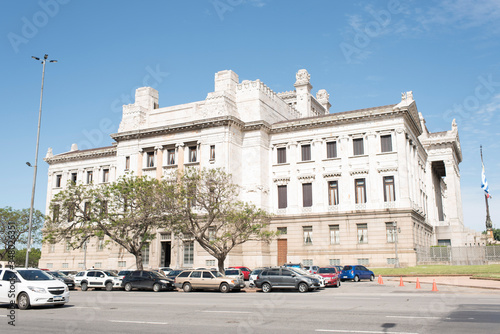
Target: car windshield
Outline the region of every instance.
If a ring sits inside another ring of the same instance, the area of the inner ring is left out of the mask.
[[[166,278],[166,276],[161,273],[153,271],[151,272],[153,276],[161,278]]]
[[[59,272],[55,272],[51,271],[52,272],[48,272],[52,275],[58,278],[67,278],[67,276],[63,273]]]
[[[335,268],[319,268],[318,273],[323,274],[330,273],[334,273],[336,272]]]
[[[108,276],[117,276],[117,274],[113,272],[109,271],[104,271],[104,273]]]
[[[228,275],[237,275],[241,274],[239,272],[239,270],[226,270],[225,273],[226,277]]]
[[[39,281],[52,280],[57,279],[41,270],[35,269],[18,269],[17,271],[25,280],[32,281]]]
[[[216,271],[211,271],[212,274],[216,277],[223,277],[223,276],[220,272]]]
[[[125,270],[123,270],[119,272],[118,275],[120,276],[127,275],[133,271]]]
[[[175,276],[179,275],[182,271],[183,270],[173,270],[169,272],[167,276]]]

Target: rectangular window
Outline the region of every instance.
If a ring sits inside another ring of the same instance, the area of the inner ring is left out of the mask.
[[[53,268],[53,263],[48,263],[47,262],[46,267],[49,269]]]
[[[78,263],[78,268],[81,269],[85,269],[84,263],[82,262],[83,263]]]
[[[75,220],[75,209],[76,209],[75,205],[76,204],[70,203],[68,207],[68,222],[71,222]]]
[[[279,234],[280,235],[287,235],[287,227],[279,227],[278,226],[277,231]]]
[[[144,266],[148,266],[149,264],[149,251],[150,249],[149,244],[145,244],[142,249],[141,251],[142,255],[142,262]]]
[[[67,263],[62,263],[62,267],[63,269],[68,268],[69,268],[69,264]]]
[[[211,145],[210,148],[210,160],[215,160],[215,145]]]
[[[194,259],[194,242],[192,241],[184,241],[184,265],[191,266],[193,265]]]
[[[336,158],[337,156],[337,149],[336,142],[334,141],[332,142],[327,142],[327,158]]]
[[[381,152],[392,152],[392,140],[391,135],[382,135],[381,137],[380,135],[381,141]]]
[[[287,208],[287,186],[285,185],[281,185],[279,186],[278,187],[278,208],[280,209]]]
[[[338,181],[329,181],[328,184],[328,202],[330,206],[337,205],[339,204],[339,196]]]
[[[206,260],[206,266],[209,267],[214,267],[216,264],[216,260],[212,260],[214,259],[210,260]]]
[[[103,169],[103,175],[102,182],[104,183],[108,183],[109,181],[109,169]]]
[[[369,265],[369,259],[367,258],[359,258],[358,260],[357,258],[358,265]]]
[[[211,241],[215,240],[216,236],[216,232],[215,227],[209,227],[208,230],[208,237],[209,241]]]
[[[312,235],[313,231],[312,226],[304,226],[303,228],[304,244],[307,245],[312,245],[313,241],[312,240]]]
[[[387,242],[390,243],[395,243],[396,239],[396,228],[397,228],[392,222],[388,222],[387,224],[386,222],[386,230]]]
[[[366,203],[366,187],[365,180],[364,178],[362,179],[355,179],[355,200],[356,204]]]
[[[154,152],[147,152],[147,166],[145,167],[154,167],[155,165],[154,156]]]
[[[71,240],[70,238],[66,238],[65,251],[66,252],[70,252],[71,248]]]
[[[55,243],[49,243],[49,253],[54,253],[55,251]]]
[[[310,144],[306,144],[301,146],[301,157],[302,161],[310,161],[311,159],[311,146]]]
[[[340,265],[340,259],[329,259],[329,264],[332,265]]]
[[[287,162],[286,155],[286,147],[281,147],[277,148],[277,163],[279,164],[283,164]]]
[[[340,234],[339,225],[331,225],[329,226],[330,232],[330,244],[340,244]]]
[[[59,204],[55,204],[53,207],[52,217],[54,222],[57,222],[59,220],[60,206]]]
[[[387,258],[387,264],[391,265],[395,265],[396,263],[396,258]]]
[[[304,183],[303,185],[302,183],[303,201],[303,207],[311,207],[312,205],[312,183]]]
[[[364,155],[364,149],[363,138],[357,138],[353,139],[353,153],[355,156],[358,155]]]
[[[93,171],[87,171],[86,179],[86,183],[89,184],[91,184],[93,181]]]
[[[104,238],[99,238],[97,244],[97,251],[103,251],[104,249]]]
[[[303,265],[312,266],[313,264],[313,259],[303,259],[302,262]]]
[[[195,146],[190,146],[189,149],[189,162],[196,162],[197,160],[197,147]]]
[[[56,175],[56,182],[55,186],[56,188],[60,188],[61,186],[62,180],[62,176],[63,175],[60,174]]]
[[[367,224],[357,224],[357,235],[358,243],[361,244],[367,243],[368,241],[367,236],[368,238],[368,233]]]
[[[394,180],[394,176],[385,176],[384,178],[383,176],[384,196],[384,201],[387,202],[391,202],[395,201],[395,193]]]
[[[102,268],[102,262],[95,262],[94,267],[95,268]]]
[[[126,261],[118,261],[118,267],[126,267]]]
[[[125,170],[129,170],[130,168],[130,156],[126,156],[125,159]]]
[[[76,184],[77,180],[77,173],[71,173],[71,182],[75,184]]]
[[[170,165],[175,165],[175,149],[168,149],[167,152],[167,164]]]

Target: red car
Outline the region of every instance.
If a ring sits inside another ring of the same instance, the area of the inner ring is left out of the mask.
[[[240,266],[233,266],[228,268],[239,269],[242,271],[242,272],[244,276],[244,280],[249,280],[251,271],[248,267]]]
[[[328,267],[321,267],[319,268],[317,274],[325,278],[325,286],[332,286],[339,287],[341,284],[340,276],[340,272],[335,266],[332,266]]]

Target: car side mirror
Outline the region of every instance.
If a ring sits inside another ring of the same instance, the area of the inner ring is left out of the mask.
[[[290,276],[295,277],[296,277],[296,274],[293,274]]]

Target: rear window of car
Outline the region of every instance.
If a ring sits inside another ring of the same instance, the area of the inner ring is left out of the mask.
[[[177,277],[188,277],[191,272],[192,271],[184,271],[180,273]]]
[[[252,271],[251,274],[252,275],[256,275],[260,274],[263,270],[264,269],[256,269]]]
[[[323,272],[323,274],[332,273],[336,273],[336,269],[334,268],[319,268],[318,273],[322,274]]]
[[[352,268],[352,266],[345,266],[344,265],[343,270],[351,270]]]
[[[239,271],[240,270],[226,270],[225,273],[225,275],[238,275],[240,274]]]

